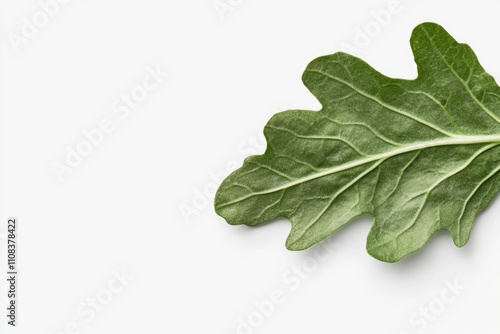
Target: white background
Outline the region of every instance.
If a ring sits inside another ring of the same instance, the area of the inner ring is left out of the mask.
[[[1,220],[14,215],[19,219],[19,268],[18,327],[1,329],[7,333],[163,333],[167,334],[306,333],[398,334],[403,333],[498,333],[500,329],[500,203],[498,199],[478,220],[469,243],[459,250],[445,233],[437,235],[420,252],[392,265],[373,260],[365,251],[365,240],[372,222],[369,216],[358,220],[328,240],[336,249],[317,260],[318,247],[301,252],[286,251],[284,244],[290,224],[283,220],[257,228],[230,226],[212,210],[212,197],[203,195],[215,187],[211,176],[224,174],[228,164],[241,161],[248,153],[264,152],[256,138],[273,113],[290,108],[319,109],[319,104],[301,83],[301,75],[308,62],[318,56],[333,53],[347,45],[358,46],[354,53],[388,76],[411,78],[417,75],[408,43],[412,28],[425,20],[440,23],[458,40],[470,44],[488,72],[500,79],[500,14],[495,1],[401,1],[397,12],[378,32],[372,11],[386,10],[391,1],[249,1],[223,0],[232,10],[218,13],[212,0],[186,1],[74,0],[62,5],[48,23],[16,49],[8,38],[21,33],[24,23],[42,10],[36,0],[1,1],[0,66],[2,197]],[[68,146],[74,148],[85,138],[81,131],[95,129],[104,118],[112,120],[114,128],[60,183],[53,169],[54,162],[64,163]],[[169,73],[167,78],[124,118],[113,112],[112,103],[141,84],[149,66]],[[283,294],[281,302],[264,315],[254,306],[278,290]],[[124,270],[133,277],[119,293],[108,292],[115,272]],[[97,296],[107,303],[93,318],[76,311]],[[439,312],[424,326],[419,312],[430,307]],[[374,29],[365,46],[355,37],[364,29]],[[457,296],[447,290],[446,280],[464,286]],[[290,271],[294,266],[311,271],[300,278]],[[250,320],[260,325],[237,329]],[[454,300],[444,304],[442,292]],[[188,218],[180,212],[192,208]],[[7,300],[2,291],[2,310]],[[410,322],[411,318],[420,319],[419,325]],[[2,327],[7,320],[1,310]]]

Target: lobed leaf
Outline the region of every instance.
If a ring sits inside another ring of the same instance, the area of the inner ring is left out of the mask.
[[[258,225],[280,217],[289,218],[292,227],[285,246],[291,250],[302,250],[329,236],[357,216],[368,213],[375,218],[366,245],[369,254],[382,261],[394,262],[419,249],[439,230],[448,230],[459,248],[467,243],[476,217],[493,199],[500,187],[500,88],[492,77],[482,68],[470,46],[456,42],[439,24],[423,23],[414,29],[410,41],[418,72],[416,80],[405,80],[386,77],[359,58],[343,53],[319,57],[308,65],[303,75],[303,82],[322,105],[321,111],[289,110],[274,115],[263,129],[268,146],[264,155],[247,157],[242,167],[226,178],[217,191],[214,210],[230,224]]]

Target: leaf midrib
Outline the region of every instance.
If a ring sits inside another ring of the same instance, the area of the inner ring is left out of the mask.
[[[269,194],[292,187],[296,185],[308,182],[313,180],[319,178],[339,172],[381,160],[385,160],[396,156],[414,151],[430,148],[444,146],[472,145],[477,144],[500,143],[500,135],[488,135],[484,136],[453,136],[453,137],[440,140],[430,141],[410,145],[366,158],[355,160],[345,164],[326,169],[320,172],[311,174],[307,176],[264,191],[254,192],[245,196],[219,206],[220,208],[228,206],[242,201],[255,196]]]

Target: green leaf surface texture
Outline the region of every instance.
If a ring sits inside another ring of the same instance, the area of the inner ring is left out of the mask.
[[[500,188],[500,89],[492,76],[485,72],[470,47],[455,40],[439,24],[422,23],[413,30],[410,42],[418,72],[417,78],[413,80],[391,78],[383,75],[359,58],[341,52],[317,58],[308,65],[302,78],[305,85],[321,104],[321,111],[289,110],[275,114],[263,129],[268,144],[264,154],[246,158],[242,166],[223,181],[216,194],[214,210],[230,224],[258,225],[280,217],[290,219],[291,229],[285,245],[289,250],[303,250],[329,236],[359,215],[370,214],[375,219],[367,240],[367,253],[382,261],[394,262],[419,249],[439,230],[447,230],[459,248],[466,244],[477,215],[489,205]]]

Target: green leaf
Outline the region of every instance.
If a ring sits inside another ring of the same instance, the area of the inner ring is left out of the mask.
[[[385,77],[359,58],[343,53],[319,57],[308,65],[303,75],[303,82],[322,104],[321,111],[290,110],[273,115],[264,130],[268,148],[264,155],[247,157],[242,167],[226,178],[218,190],[215,200],[215,211],[230,224],[258,225],[279,217],[287,217],[293,225],[285,245],[291,250],[302,250],[329,236],[357,216],[368,213],[374,217],[374,223],[368,236],[367,251],[381,261],[394,262],[419,249],[439,230],[448,230],[457,246],[465,245],[476,217],[493,200],[500,186],[500,89],[492,77],[484,71],[470,47],[456,42],[440,25],[424,22],[414,29],[410,42],[419,75],[414,81]]]

